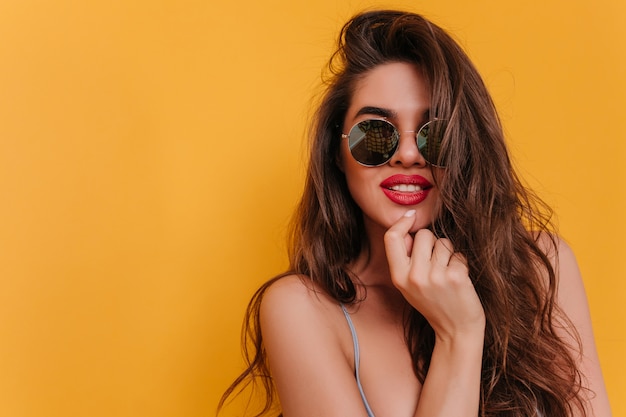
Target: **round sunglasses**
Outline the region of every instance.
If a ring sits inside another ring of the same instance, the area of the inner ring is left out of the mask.
[[[382,119],[369,119],[357,123],[351,128],[348,134],[342,134],[342,138],[348,139],[350,152],[356,161],[364,166],[373,167],[382,165],[388,162],[397,150],[401,132],[389,121]],[[441,145],[447,125],[447,121],[443,119],[435,119],[426,123],[416,132],[410,130],[406,133],[415,133],[417,146],[420,153],[429,164],[436,167],[444,167],[443,161],[439,161]]]

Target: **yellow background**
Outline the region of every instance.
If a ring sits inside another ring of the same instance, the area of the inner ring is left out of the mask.
[[[260,283],[285,268],[284,230],[302,184],[303,133],[310,102],[340,26],[353,13],[369,6],[403,7],[422,12],[454,33],[475,61],[496,99],[520,172],[557,211],[561,233],[577,252],[590,300],[597,341],[615,416],[626,416],[626,335],[625,198],[626,162],[626,2],[621,0],[527,1],[477,0],[420,0],[385,3],[338,0],[293,1],[283,0],[228,2],[185,0],[3,0],[0,4],[0,417],[60,416],[212,416],[222,391],[240,369],[239,328],[247,300]]]

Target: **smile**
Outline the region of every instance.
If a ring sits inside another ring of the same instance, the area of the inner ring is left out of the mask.
[[[419,186],[414,184],[398,184],[400,185],[395,185],[389,188],[390,190],[402,192],[415,192],[420,191],[423,189]]]
[[[425,200],[433,185],[424,177],[417,175],[393,175],[380,183],[383,192],[393,203],[406,206],[418,204]]]

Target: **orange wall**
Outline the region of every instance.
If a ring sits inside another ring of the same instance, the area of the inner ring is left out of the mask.
[[[0,6],[0,415],[13,417],[58,416],[122,417],[211,416],[222,390],[242,366],[239,354],[239,327],[247,299],[261,282],[285,267],[283,232],[302,183],[302,138],[309,103],[339,27],[351,14],[375,3],[355,0],[209,2],[196,0],[75,1],[2,0]],[[626,3],[620,0],[527,1],[523,2],[445,0],[388,3],[422,12],[451,30],[464,43],[494,93],[521,172],[558,211],[561,232],[576,250],[588,290],[599,349],[615,415],[626,416],[626,360],[625,212],[626,208],[626,58],[622,47],[626,40]]]

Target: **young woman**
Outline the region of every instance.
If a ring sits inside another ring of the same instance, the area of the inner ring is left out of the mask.
[[[249,381],[261,382],[266,392],[266,407],[260,414],[269,412],[277,392],[283,416],[461,417],[466,416],[607,416],[611,414],[598,360],[582,281],[572,252],[549,228],[549,211],[521,184],[511,167],[497,113],[479,74],[460,47],[440,28],[418,15],[393,11],[376,11],[359,14],[345,25],[330,64],[333,75],[316,115],[305,190],[294,220],[289,271],[262,286],[248,308],[246,330],[254,351],[246,351],[250,366],[225,394],[223,401]]]

